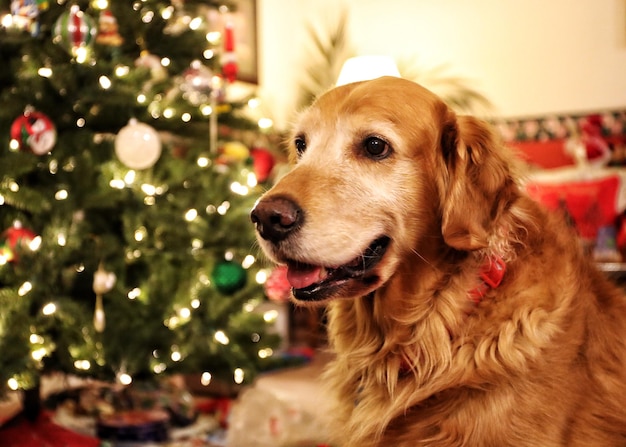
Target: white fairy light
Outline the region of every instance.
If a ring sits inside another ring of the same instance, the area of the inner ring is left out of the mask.
[[[53,303],[47,303],[42,309],[42,313],[47,316],[53,315],[56,311],[57,310],[57,306]]]
[[[175,110],[173,108],[169,107],[163,111],[163,117],[168,119],[172,118],[175,114]]]
[[[42,243],[42,239],[41,236],[35,236],[28,244],[28,246],[31,251],[36,251],[40,248]]]
[[[81,370],[86,371],[90,369],[91,365],[89,361],[90,360],[77,360],[74,362],[74,366],[77,370]]]
[[[184,122],[190,122],[192,117],[190,113],[186,112],[181,115],[181,120]]]
[[[42,348],[37,349],[35,350],[31,353],[31,357],[36,361],[41,361],[47,354],[48,353],[46,349],[42,347]]]
[[[192,300],[190,304],[193,309],[198,309],[200,306],[200,300],[196,298]]]
[[[178,313],[179,313],[179,316],[184,319],[189,319],[191,316],[191,312],[189,308],[181,308]]]
[[[60,232],[57,236],[57,244],[60,246],[65,246],[67,243],[66,235],[64,233]]]
[[[53,72],[51,68],[47,67],[41,67],[38,71],[38,75],[45,78],[49,78],[52,76]]]
[[[99,77],[99,83],[101,87],[105,90],[108,90],[110,87],[111,89],[112,84],[111,80],[106,76],[103,75]]]
[[[254,311],[255,310],[257,306],[254,302],[250,301],[248,301],[243,305],[243,309],[244,311],[249,313]]]
[[[253,172],[249,172],[247,176],[247,183],[248,187],[253,188],[257,186],[258,184],[258,180],[255,173]]]
[[[126,184],[123,180],[119,179],[113,179],[109,182],[109,186],[115,189],[124,189],[126,185]]]
[[[217,209],[218,214],[223,215],[225,215],[229,209],[230,208],[230,204],[228,201],[224,201]]]
[[[258,351],[258,357],[262,359],[265,359],[271,357],[273,354],[273,350],[270,348],[265,348]]]
[[[153,22],[152,21],[154,17],[154,12],[152,11],[147,11],[144,15],[143,13],[142,19],[141,17],[142,22],[147,24],[151,22]]]
[[[263,317],[264,321],[268,323],[271,323],[277,320],[278,316],[278,311],[276,310],[269,310],[265,312],[264,311]]]
[[[134,238],[137,242],[141,242],[147,235],[147,229],[143,226],[142,226],[137,229],[136,229],[134,234]]]
[[[259,128],[264,130],[269,129],[272,127],[273,127],[273,120],[272,120],[269,118],[262,118],[258,120],[257,124]]]
[[[210,44],[215,45],[218,43],[221,38],[221,32],[217,31],[213,31],[206,34],[206,39]]]
[[[0,26],[4,27],[5,28],[11,28],[13,25],[13,16],[10,14],[7,14],[3,15],[0,21]]]
[[[231,191],[239,195],[244,196],[248,194],[249,192],[249,188],[236,181],[234,181],[230,186]]]
[[[131,376],[129,374],[125,373],[121,373],[118,377],[118,382],[123,385],[129,385],[131,384],[133,380]]]
[[[165,57],[163,58],[162,58],[160,62],[163,67],[167,67],[171,64],[171,60],[169,58]]]
[[[219,343],[223,345],[227,345],[231,342],[230,341],[228,337],[222,330],[218,330],[214,335],[214,339]]]
[[[254,264],[256,260],[255,257],[249,254],[244,259],[241,264],[244,269],[248,269],[249,268]]]
[[[174,315],[174,316],[165,321],[165,325],[169,328],[172,329],[176,329],[180,323],[180,317],[179,319],[177,315]]]
[[[24,296],[29,293],[32,289],[33,287],[31,282],[27,281],[26,281],[19,287],[18,291],[18,295],[20,296]]]
[[[128,66],[124,65],[120,65],[115,68],[115,75],[119,77],[123,77],[128,75],[130,73],[130,69]]]
[[[150,196],[154,196],[156,193],[156,188],[154,185],[148,184],[143,184],[141,185],[141,189],[146,195]]]
[[[209,277],[205,274],[201,274],[200,276],[199,274],[198,280],[200,283],[206,286],[209,286],[211,282],[210,281]]]
[[[133,300],[139,297],[141,293],[141,290],[138,288],[134,288],[130,290],[127,295],[128,299]]]
[[[59,189],[55,194],[55,199],[59,201],[67,199],[69,195],[68,191],[65,189]]]
[[[203,21],[201,17],[196,17],[190,21],[189,26],[190,29],[196,31],[194,30],[198,30],[201,26]]]
[[[88,60],[89,50],[88,48],[83,46],[79,46],[75,51],[75,58],[76,62],[82,64],[86,62]]]
[[[204,156],[200,156],[197,160],[197,165],[200,167],[204,168],[209,166],[210,164],[210,160],[208,157]]]
[[[212,377],[211,373],[206,371],[202,373],[200,381],[203,386],[207,386],[211,383]]]
[[[124,181],[126,185],[130,185],[134,183],[136,176],[136,172],[133,170],[129,170],[124,177]]]
[[[145,94],[139,94],[137,97],[137,102],[140,104],[144,104],[147,100],[147,98]]]
[[[197,218],[198,217],[198,213],[197,210],[192,208],[193,209],[189,209],[185,214],[184,217],[186,221],[191,222]]]
[[[34,333],[30,335],[29,340],[31,344],[42,344],[44,343],[44,339],[41,335],[35,334]]]
[[[167,21],[168,20],[172,17],[174,11],[174,7],[171,5],[162,10],[161,13],[161,17],[165,20]]]
[[[263,270],[259,270],[255,276],[255,281],[259,284],[263,284],[267,281],[268,275],[267,271]]]
[[[239,384],[243,383],[245,374],[244,373],[243,369],[239,368],[235,368],[233,376],[235,384]]]

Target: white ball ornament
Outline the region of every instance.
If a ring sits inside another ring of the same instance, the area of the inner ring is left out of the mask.
[[[122,128],[117,135],[115,139],[115,152],[119,160],[127,166],[132,169],[142,170],[151,167],[157,162],[160,157],[162,149],[161,141],[159,136],[155,129],[144,123],[139,122],[135,119],[131,119],[128,125]]]

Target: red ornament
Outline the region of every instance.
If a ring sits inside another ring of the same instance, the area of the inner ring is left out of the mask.
[[[269,177],[275,164],[275,160],[273,155],[268,150],[261,148],[251,148],[250,154],[253,160],[253,165],[254,171],[258,181],[262,183],[266,181]]]
[[[228,82],[232,82],[236,81],[238,69],[235,51],[234,26],[232,22],[228,21],[225,26],[224,35],[224,52],[222,56],[222,73]]]
[[[94,42],[98,31],[96,23],[93,19],[82,11],[78,5],[72,5],[68,11],[61,14],[55,23],[53,28],[54,42],[59,44],[74,56],[78,56],[78,50],[90,48]]]
[[[37,155],[43,155],[49,153],[56,142],[56,129],[50,118],[43,113],[31,110],[26,110],[24,114],[16,119],[13,123],[11,129],[11,138],[17,142],[20,150],[29,151]]]
[[[19,261],[17,253],[18,250],[28,248],[29,244],[38,236],[35,233],[28,229],[24,228],[18,222],[16,224],[3,232],[2,235],[4,242],[0,247],[0,255],[4,257],[7,262]]]
[[[110,46],[119,47],[124,41],[123,37],[119,34],[118,29],[119,29],[117,20],[110,10],[103,10],[99,17],[99,27],[96,38],[97,43]]]
[[[611,156],[610,148],[606,141],[602,135],[603,126],[602,123],[602,119],[600,115],[590,115],[582,120],[580,125],[581,129],[581,140],[586,149],[587,159],[591,162],[596,162],[609,163]]]

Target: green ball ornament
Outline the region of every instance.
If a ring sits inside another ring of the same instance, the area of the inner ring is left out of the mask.
[[[247,278],[246,272],[241,265],[230,261],[225,261],[217,264],[212,273],[212,280],[218,290],[222,293],[227,295],[232,294],[243,288],[245,286]]]

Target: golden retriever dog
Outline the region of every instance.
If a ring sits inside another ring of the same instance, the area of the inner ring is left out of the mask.
[[[262,250],[275,262],[287,266],[294,301],[307,306],[327,305],[329,348],[335,353],[325,376],[338,402],[332,417],[337,423],[336,447],[473,446],[591,447],[626,446],[626,297],[597,269],[562,216],[546,210],[526,194],[517,161],[485,122],[469,116],[458,116],[437,96],[413,82],[397,78],[385,77],[331,89],[298,117],[290,143],[295,167],[260,198],[251,214]]]

